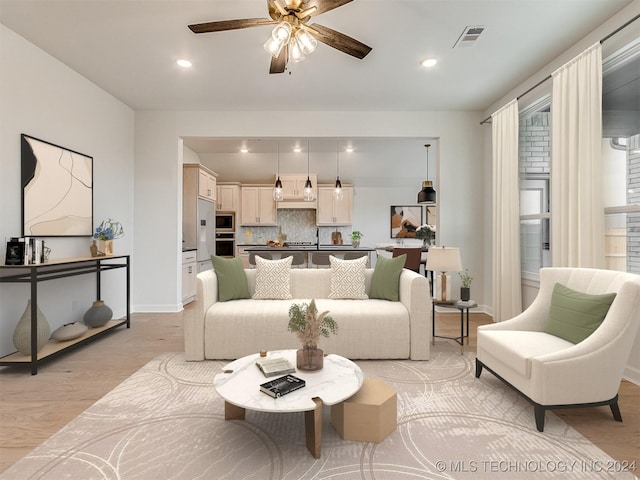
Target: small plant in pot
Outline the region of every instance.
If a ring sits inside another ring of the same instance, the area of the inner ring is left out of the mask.
[[[296,365],[298,369],[305,370],[320,370],[323,366],[323,351],[318,348],[318,342],[321,335],[326,338],[331,334],[336,334],[338,330],[338,326],[334,319],[328,315],[329,311],[325,311],[319,314],[315,302],[313,298],[308,306],[306,303],[290,305],[289,314],[288,330],[296,334],[301,343],[303,348],[297,351],[297,360]]]
[[[363,236],[363,235],[360,231],[356,230],[352,231],[351,236],[352,245],[354,248],[358,248],[360,244],[360,241]]]
[[[473,278],[470,274],[468,268],[458,273],[462,283],[461,286],[460,295],[462,301],[470,301],[470,286],[472,282]]]

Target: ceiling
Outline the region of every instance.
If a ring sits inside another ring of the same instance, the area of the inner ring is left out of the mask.
[[[187,28],[188,24],[230,19],[267,17],[267,0],[0,0],[0,22],[43,49],[134,109],[207,110],[451,110],[482,111],[632,1],[621,0],[356,0],[310,20],[340,31],[374,48],[362,61],[322,44],[301,63],[289,64],[290,71],[277,75],[268,75],[270,58],[262,46],[272,30],[270,26],[196,35]],[[452,48],[466,26],[483,25],[485,30],[472,47]],[[429,56],[439,60],[437,67],[427,70],[419,63]],[[175,64],[178,57],[192,60],[194,66],[186,71]]]
[[[0,0],[0,22],[136,110],[347,111],[415,111],[436,110],[483,111],[623,8],[633,0],[356,0],[310,20],[349,35],[374,49],[361,61],[320,43],[315,51],[283,74],[268,75],[270,58],[262,46],[273,28],[268,26],[196,35],[187,28],[189,24],[232,19],[267,17],[267,0]],[[323,183],[335,180],[338,151],[353,145],[354,154],[340,153],[340,171],[342,180],[368,186],[418,186],[426,177],[424,143],[432,143],[430,179],[435,179],[439,145],[435,139],[310,138],[310,168]],[[306,138],[184,138],[185,145],[200,155],[200,161],[221,175],[218,179],[258,183],[272,181],[280,148],[281,173],[307,171]],[[467,26],[485,26],[484,32],[472,46],[452,48]],[[438,59],[437,66],[426,70],[419,62],[429,57]],[[187,58],[194,64],[189,70],[176,66],[176,59]],[[389,176],[389,161],[402,160],[402,167]],[[622,79],[618,86],[633,90],[633,85]],[[619,87],[616,104],[626,103]],[[291,153],[295,144],[302,146],[302,154]],[[239,154],[240,146],[248,146],[250,154]],[[628,75],[633,66],[620,71]]]

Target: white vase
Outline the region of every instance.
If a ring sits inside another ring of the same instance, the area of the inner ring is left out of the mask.
[[[98,243],[98,251],[103,254],[106,255],[113,255],[113,240],[99,240]]]
[[[14,345],[17,350],[24,355],[31,355],[31,300],[28,300],[26,308],[14,331],[13,338]],[[50,327],[46,318],[39,308],[37,308],[37,350],[38,352],[46,345],[49,340],[51,332]]]

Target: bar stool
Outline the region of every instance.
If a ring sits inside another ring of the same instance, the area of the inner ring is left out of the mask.
[[[265,259],[272,260],[272,254],[268,252],[250,252],[249,257],[249,265],[253,268],[256,266],[255,257],[258,256]]]

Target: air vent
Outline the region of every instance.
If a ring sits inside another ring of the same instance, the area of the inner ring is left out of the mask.
[[[453,47],[454,48],[473,46],[486,27],[483,26],[466,26],[461,35],[456,42]]]

